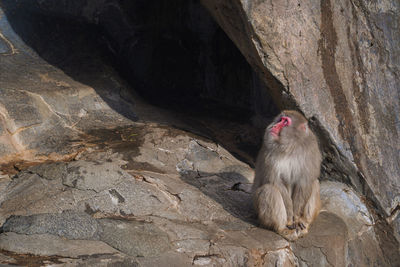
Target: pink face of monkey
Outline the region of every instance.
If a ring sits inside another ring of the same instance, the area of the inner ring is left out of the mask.
[[[286,116],[282,116],[278,122],[272,126],[272,127],[270,131],[271,135],[275,137],[278,137],[280,133],[283,128],[291,125],[292,123],[292,121],[290,117]]]
[[[307,120],[299,113],[295,111],[290,110],[286,110],[276,117],[273,123],[268,126],[266,134],[268,134],[267,138],[274,141],[277,141],[281,144],[295,144],[302,140],[309,137],[310,135],[308,128]]]

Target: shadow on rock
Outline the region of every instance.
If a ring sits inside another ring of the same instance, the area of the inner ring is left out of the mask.
[[[138,117],[133,108],[133,100],[122,81],[117,78],[118,76],[111,66],[115,61],[108,49],[108,45],[105,39],[105,31],[93,22],[95,14],[81,14],[83,7],[81,1],[74,1],[67,9],[61,2],[59,6],[45,7],[36,1],[28,1],[15,2],[13,1],[0,1],[0,6],[3,10],[12,28],[21,40],[16,39],[14,45],[23,52],[32,55],[32,49],[43,59],[51,65],[57,67],[74,80],[94,88],[96,92],[107,104],[111,108],[129,120],[137,121]],[[42,87],[54,91],[55,84],[51,81],[57,81],[63,85],[65,89],[78,86],[65,76],[61,76],[44,64],[35,64],[35,70],[42,78]],[[19,67],[28,69],[20,71],[30,72],[31,65],[27,64]],[[96,8],[100,10],[102,6],[98,6],[91,11],[95,12]],[[79,87],[73,89],[78,90],[84,89]],[[67,89],[62,92],[67,95]],[[27,57],[26,62],[32,60]]]
[[[189,171],[185,170],[180,173],[183,181],[199,189],[203,193],[218,203],[227,211],[235,217],[257,226],[257,217],[252,204],[251,189],[251,185],[247,178],[239,172],[231,171],[223,171],[219,173],[210,173],[194,171]]]
[[[104,114],[112,111],[131,121],[153,122],[172,125],[218,141],[248,164],[252,164],[262,135],[262,130],[249,123],[254,113],[249,110],[251,98],[252,90],[259,90],[259,81],[237,49],[225,34],[198,3],[182,1],[174,4],[161,0],[162,5],[148,3],[142,6],[133,3],[129,6],[121,6],[117,1],[97,2],[89,9],[84,8],[86,4],[80,1],[61,2],[56,5],[47,6],[45,1],[16,1],[2,0],[0,4],[13,30],[22,40],[16,38],[16,47],[25,54],[33,54],[31,49],[52,66],[60,69],[63,73],[58,72],[44,64],[35,64],[34,68],[35,78],[41,77],[39,89],[32,90],[46,99],[51,98],[50,106],[59,113],[64,113],[78,121],[77,128],[107,128],[111,122],[122,125],[117,117],[105,118]],[[187,28],[191,23],[176,22],[173,18],[179,18],[190,11],[202,14],[200,22],[196,21],[193,25],[206,25],[205,29],[197,28]],[[180,14],[163,18],[155,24],[148,25],[147,18],[165,13],[164,6],[168,11]],[[148,105],[135,93],[138,92],[150,102],[166,108],[173,114]],[[63,103],[59,103],[59,97],[47,96],[43,91],[56,92],[62,89]],[[265,100],[269,110],[265,111],[268,118],[277,112],[271,101]],[[19,65],[19,72],[32,73],[32,67],[28,64]],[[95,90],[95,94],[86,92],[91,89],[82,85],[87,85]],[[180,25],[181,30],[176,31],[174,25]],[[23,62],[29,62],[33,59],[27,57]],[[62,110],[58,110],[59,106],[68,106]],[[128,8],[129,14],[125,13],[124,8]],[[85,96],[90,99],[86,104]],[[259,101],[265,97],[258,96]]]

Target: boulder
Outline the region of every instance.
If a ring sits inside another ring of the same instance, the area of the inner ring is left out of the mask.
[[[400,6],[398,2],[388,1],[325,1],[305,3],[298,1],[249,1],[201,0],[215,19],[226,32],[267,85],[279,106],[283,108],[298,107],[312,123],[323,141],[325,178],[345,182],[354,186],[358,191],[373,200],[383,216],[389,219],[399,242],[398,214],[400,199],[400,170],[399,141],[400,131],[399,122],[400,102],[398,73],[400,64],[399,30]]]
[[[278,1],[201,1],[213,17],[195,0],[161,1],[155,3],[93,0],[87,1],[23,1],[0,0],[0,263],[16,265],[161,266],[395,266],[399,261],[399,173],[398,120],[399,102],[396,71],[399,66],[397,24],[399,6],[383,1],[372,4],[362,2],[282,3]],[[253,165],[266,120],[278,112],[278,108],[298,108],[306,115],[319,138],[324,156],[321,180],[322,210],[305,237],[290,243],[277,234],[259,226],[252,204],[251,189],[254,174]],[[198,41],[202,41],[198,49],[187,49]],[[158,20],[147,20],[147,15],[157,16]]]

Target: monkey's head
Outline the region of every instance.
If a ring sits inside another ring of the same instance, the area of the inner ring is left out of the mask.
[[[281,112],[267,128],[266,135],[265,137],[270,141],[278,143],[283,145],[287,143],[287,144],[291,144],[297,142],[308,139],[308,138],[313,136],[312,132],[309,130],[307,120],[299,112],[291,110],[286,110]]]

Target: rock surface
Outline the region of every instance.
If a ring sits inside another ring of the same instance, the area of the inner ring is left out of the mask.
[[[148,105],[135,93],[93,46],[84,46],[91,37],[76,36],[76,43],[64,52],[62,42],[37,52],[33,51],[12,28],[2,8],[10,1],[0,1],[0,198],[0,263],[36,266],[50,265],[55,266],[243,266],[394,266],[398,263],[399,248],[384,219],[375,214],[368,201],[351,188],[341,183],[324,181],[321,186],[323,210],[305,237],[295,242],[289,242],[273,232],[259,227],[252,206],[250,192],[253,175],[251,164],[253,155],[238,145],[244,143],[257,146],[257,136],[245,122],[228,122],[216,118],[200,119]],[[50,1],[35,1],[38,8],[50,13],[99,24],[93,14],[101,14],[105,1],[92,1],[82,10],[82,1],[61,2],[53,6]],[[294,86],[283,83],[289,94],[297,92]],[[332,170],[325,170],[326,175],[331,174],[331,179],[339,179]],[[331,165],[325,162],[325,168],[337,164],[337,158],[331,158]],[[301,104],[305,112],[309,116],[314,110]],[[326,128],[322,113],[317,119]],[[61,61],[57,63],[47,62],[44,58]],[[341,139],[334,135],[333,140],[339,144]],[[280,79],[279,71],[270,72]],[[233,22],[243,16],[231,16]],[[332,144],[322,138],[323,145]],[[242,6],[231,5],[231,10]],[[343,173],[349,165],[343,165]],[[55,53],[50,58],[46,53]]]
[[[275,233],[257,227],[254,211],[251,207],[251,196],[245,189],[252,179],[251,169],[208,141],[187,138],[186,142],[178,142],[171,147],[173,139],[165,138],[158,148],[169,146],[169,153],[177,154],[176,167],[184,163],[192,167],[193,171],[177,167],[175,171],[168,171],[169,165],[159,166],[159,171],[129,168],[129,162],[122,159],[125,155],[114,150],[113,146],[83,153],[74,161],[67,163],[47,163],[31,167],[13,177],[3,192],[3,198],[0,209],[0,218],[3,223],[0,236],[0,250],[25,255],[32,254],[42,257],[51,257],[46,260],[55,263],[65,262],[72,258],[77,261],[100,263],[105,258],[114,263],[122,261],[134,262],[140,266],[154,266],[157,262],[168,263],[183,266],[197,265],[214,266],[271,266],[292,266],[304,264],[308,266],[346,266],[353,264],[359,266],[389,266],[390,262],[383,255],[373,227],[375,223],[363,203],[354,191],[340,183],[323,182],[321,192],[325,210],[321,213],[306,237],[291,244]],[[148,131],[150,135],[165,130],[155,127]],[[14,254],[9,255],[15,260],[4,260],[3,263],[20,262]],[[95,183],[105,177],[109,179],[107,183]],[[185,150],[180,158],[178,150]],[[185,131],[180,136],[185,139]],[[47,174],[43,176],[43,170],[47,170]],[[210,153],[219,157],[210,157]]]
[[[400,54],[399,35],[400,5],[398,1],[383,0],[371,2],[362,0],[350,1],[315,1],[308,3],[297,1],[260,1],[246,0],[226,1],[202,0],[217,21],[239,48],[242,53],[267,83],[275,98],[282,106],[293,105],[300,108],[329,141],[325,145],[325,160],[324,164],[328,178],[351,183],[357,190],[373,199],[380,208],[383,214],[391,220],[398,215],[400,200],[400,148],[399,144],[400,132],[399,114],[400,110],[399,79]],[[396,223],[392,223],[396,237],[400,242],[399,229]]]

